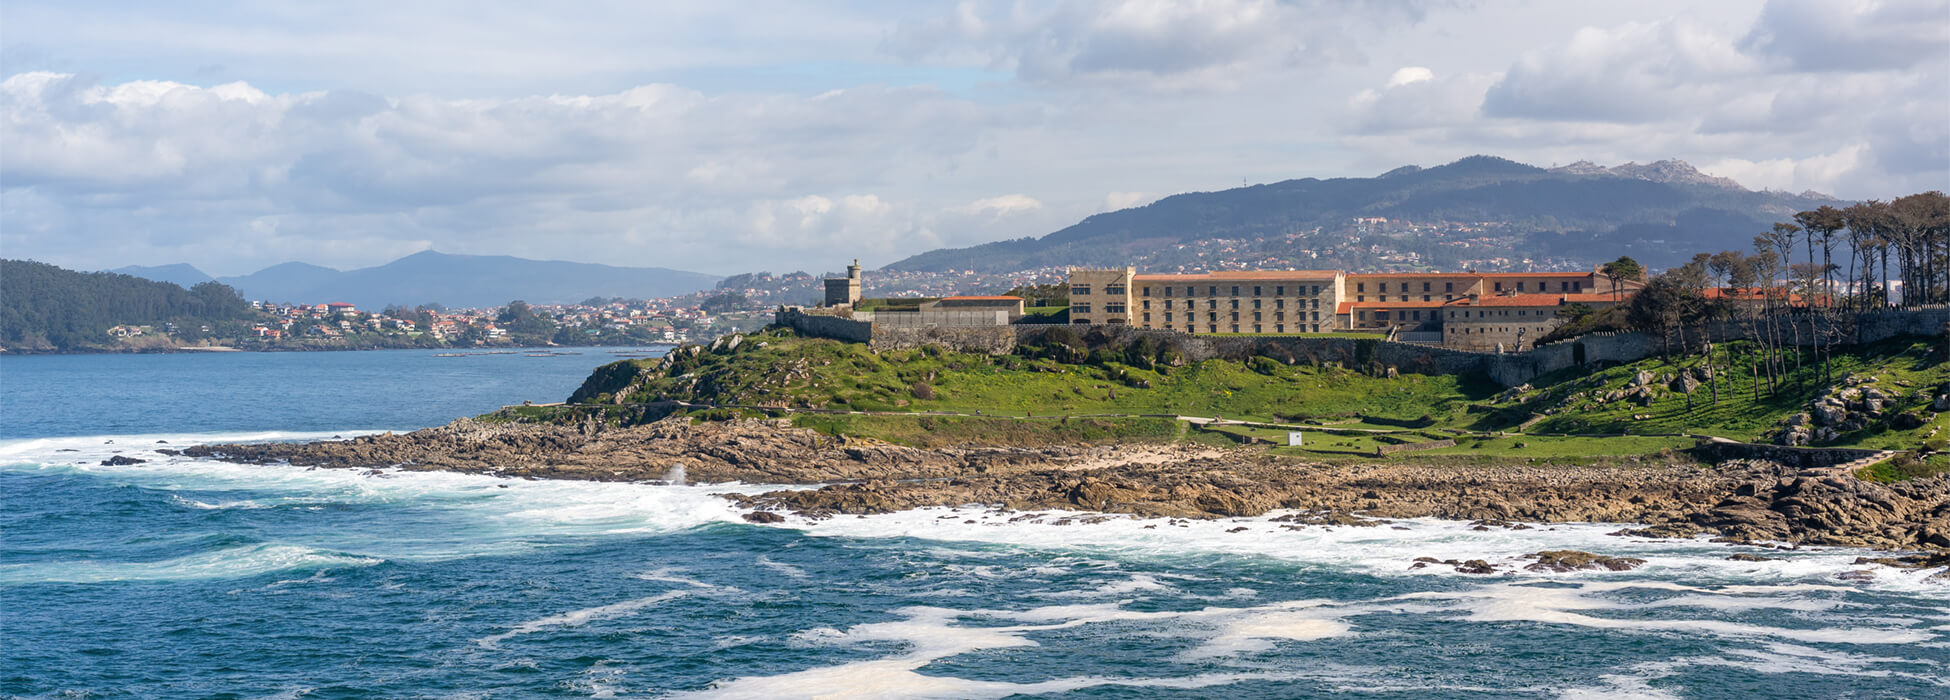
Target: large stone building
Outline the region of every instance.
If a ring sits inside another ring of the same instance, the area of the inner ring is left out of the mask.
[[[1489,350],[1533,341],[1559,323],[1555,310],[1569,304],[1606,305],[1613,299],[1611,280],[1599,272],[1490,273],[1400,273],[1348,274],[1338,271],[1225,271],[1201,274],[1139,274],[1128,268],[1070,270],[1070,320],[1076,324],[1121,324],[1194,333],[1307,333],[1354,330],[1403,333],[1452,346]],[[1625,281],[1620,290],[1627,294],[1641,286],[1638,281]],[[1444,327],[1450,322],[1458,324],[1453,334]]]
[[[851,306],[858,303],[862,297],[862,269],[857,258],[847,268],[847,276],[843,278],[828,278],[824,279],[825,291],[823,307]]]

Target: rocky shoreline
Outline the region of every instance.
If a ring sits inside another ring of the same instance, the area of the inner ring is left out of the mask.
[[[1649,537],[1713,536],[1727,542],[1826,545],[1901,550],[1950,550],[1950,475],[1882,485],[1830,470],[1798,470],[1763,461],[1734,461],[1712,466],[1654,460],[1620,465],[1371,463],[1322,466],[1250,451],[1144,444],[1018,448],[976,447],[921,449],[826,435],[774,421],[693,422],[679,418],[628,428],[495,423],[465,419],[437,428],[324,442],[195,446],[180,454],[247,463],[275,463],[334,468],[440,470],[517,477],[626,482],[661,481],[680,473],[693,481],[826,486],[728,497],[759,513],[790,512],[810,517],[891,512],[921,507],[981,504],[1014,510],[1074,510],[1166,518],[1257,516],[1275,510],[1298,510],[1296,521],[1359,526],[1387,518],[1437,517],[1508,526],[1521,522],[1610,522],[1642,524],[1618,534]]]

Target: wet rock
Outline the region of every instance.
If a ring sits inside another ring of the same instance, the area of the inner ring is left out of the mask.
[[[1747,553],[1736,553],[1726,557],[1726,560],[1733,561],[1751,562],[1772,561],[1779,559],[1776,557],[1770,557]]]
[[[1861,582],[1873,581],[1876,577],[1874,572],[1869,570],[1856,570],[1842,572],[1835,575],[1836,579]]]
[[[785,522],[785,518],[777,513],[766,511],[754,511],[746,513],[742,516],[744,520],[754,523],[763,524],[773,524]]]
[[[1526,570],[1540,572],[1567,572],[1585,570],[1627,571],[1643,565],[1646,560],[1634,558],[1615,557],[1574,550],[1550,550],[1528,555],[1524,558],[1535,558],[1536,562],[1525,567]]]
[[[1497,572],[1496,568],[1492,565],[1483,560],[1477,559],[1473,559],[1462,562],[1455,566],[1455,571],[1459,573],[1478,575],[1493,574]]]
[[[128,466],[146,463],[147,460],[129,457],[124,455],[115,455],[100,462],[101,466]]]

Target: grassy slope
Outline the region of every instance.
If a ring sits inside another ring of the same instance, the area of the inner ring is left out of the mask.
[[[1149,370],[1100,357],[1095,364],[1016,356],[996,357],[931,348],[874,354],[864,346],[770,331],[748,337],[736,351],[702,352],[659,372],[657,360],[633,360],[598,372],[610,386],[585,386],[587,396],[635,381],[626,403],[673,398],[703,403],[884,412],[943,412],[1038,418],[1035,422],[994,418],[794,414],[795,423],[817,429],[917,445],[981,442],[1024,445],[1055,441],[1127,440],[1284,443],[1284,429],[1230,425],[1188,431],[1172,421],[1088,416],[1191,415],[1270,423],[1333,423],[1340,433],[1311,433],[1304,448],[1275,447],[1275,453],[1302,453],[1320,457],[1371,455],[1379,444],[1458,438],[1458,446],[1404,455],[1410,458],[1597,458],[1657,453],[1691,446],[1687,438],[1651,436],[1657,433],[1703,433],[1743,440],[1759,439],[1824,391],[1808,366],[1776,396],[1754,396],[1744,373],[1751,360],[1743,344],[1732,344],[1735,380],[1723,377],[1717,405],[1707,385],[1695,392],[1689,412],[1685,395],[1665,390],[1649,407],[1630,402],[1597,403],[1594,397],[1624,386],[1638,370],[1665,374],[1697,364],[1698,357],[1672,363],[1656,358],[1593,372],[1567,371],[1538,379],[1533,391],[1498,402],[1499,388],[1480,378],[1409,375],[1387,380],[1339,368],[1217,361]],[[1928,390],[1950,380],[1950,364],[1932,360],[1927,341],[1890,341],[1836,359],[1836,376],[1875,376],[1880,387],[1902,391],[1901,411],[1926,405]],[[1917,431],[1894,431],[1882,426],[1842,437],[1830,444],[1914,449],[1933,428],[1950,422],[1947,413]],[[1457,431],[1513,430],[1523,418],[1544,410],[1552,413],[1517,437],[1459,435]],[[1561,434],[1629,432],[1631,437],[1579,438]],[[1359,428],[1392,431],[1384,436],[1355,432]]]

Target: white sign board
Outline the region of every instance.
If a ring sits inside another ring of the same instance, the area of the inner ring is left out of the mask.
[[[1303,443],[1303,433],[1300,431],[1289,431],[1287,435],[1287,446],[1301,446]]]

